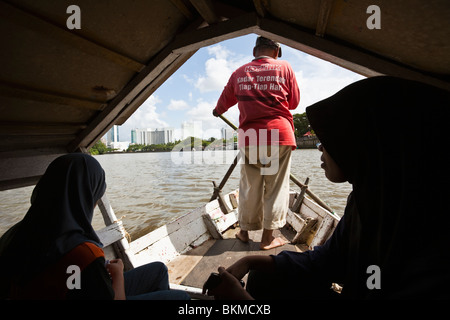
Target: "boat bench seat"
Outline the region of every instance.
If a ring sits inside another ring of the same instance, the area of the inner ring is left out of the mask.
[[[115,221],[114,223],[99,230],[96,230],[97,235],[102,243],[104,247],[104,248],[124,238],[126,233],[121,221]]]

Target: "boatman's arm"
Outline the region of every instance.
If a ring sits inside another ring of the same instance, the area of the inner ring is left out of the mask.
[[[227,84],[222,92],[220,97],[214,110],[213,111],[213,115],[217,117],[218,116],[224,113],[231,107],[238,103],[238,101],[235,95],[234,85],[235,81],[235,73],[233,73],[230,78]]]

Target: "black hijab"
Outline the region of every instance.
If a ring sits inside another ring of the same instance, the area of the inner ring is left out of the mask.
[[[31,206],[24,218],[4,234],[0,240],[0,256],[2,276],[10,276],[20,283],[26,282],[47,266],[56,262],[73,248],[84,242],[92,242],[101,248],[102,245],[91,224],[96,203],[103,195],[106,189],[105,174],[98,161],[88,154],[74,153],[59,157],[51,163],[33,191],[31,199]]]
[[[326,150],[343,171],[353,187],[344,215],[346,222],[345,266],[346,274],[343,293],[353,297],[437,297],[450,287],[450,251],[447,247],[450,243],[450,211],[447,199],[450,194],[450,185],[447,180],[450,176],[449,129],[450,92],[417,82],[385,76],[370,78],[353,83],[332,96],[307,108],[307,114],[312,127]],[[366,283],[369,275],[367,268],[371,265],[379,266],[381,273],[381,290],[368,290]]]

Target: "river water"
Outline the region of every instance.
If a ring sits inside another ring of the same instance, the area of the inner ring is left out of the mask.
[[[172,153],[173,152],[156,153],[110,154],[95,156],[106,172],[107,189],[106,194],[118,218],[122,218],[123,224],[133,240],[161,226],[187,212],[209,201],[213,191],[212,181],[219,183],[229,167],[237,151],[229,150],[212,153],[200,152]],[[303,182],[308,176],[310,179],[309,186],[311,190],[330,206],[338,215],[342,215],[346,202],[347,197],[351,190],[351,185],[347,183],[334,184],[326,179],[320,165],[320,153],[317,149],[293,150],[292,157],[291,173]],[[4,233],[9,227],[22,219],[30,205],[29,201],[33,187],[0,191],[0,235]],[[236,166],[223,191],[225,193],[237,188],[239,184],[239,166]],[[103,228],[104,224],[100,211],[96,209],[93,222],[95,229]],[[300,189],[291,181],[291,188],[295,190]]]

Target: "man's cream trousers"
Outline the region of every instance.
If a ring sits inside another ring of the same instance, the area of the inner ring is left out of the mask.
[[[242,230],[256,230],[263,229],[274,230],[283,227],[286,222],[286,217],[289,201],[289,182],[292,146],[248,146],[241,149],[241,171],[239,193],[239,223]]]

